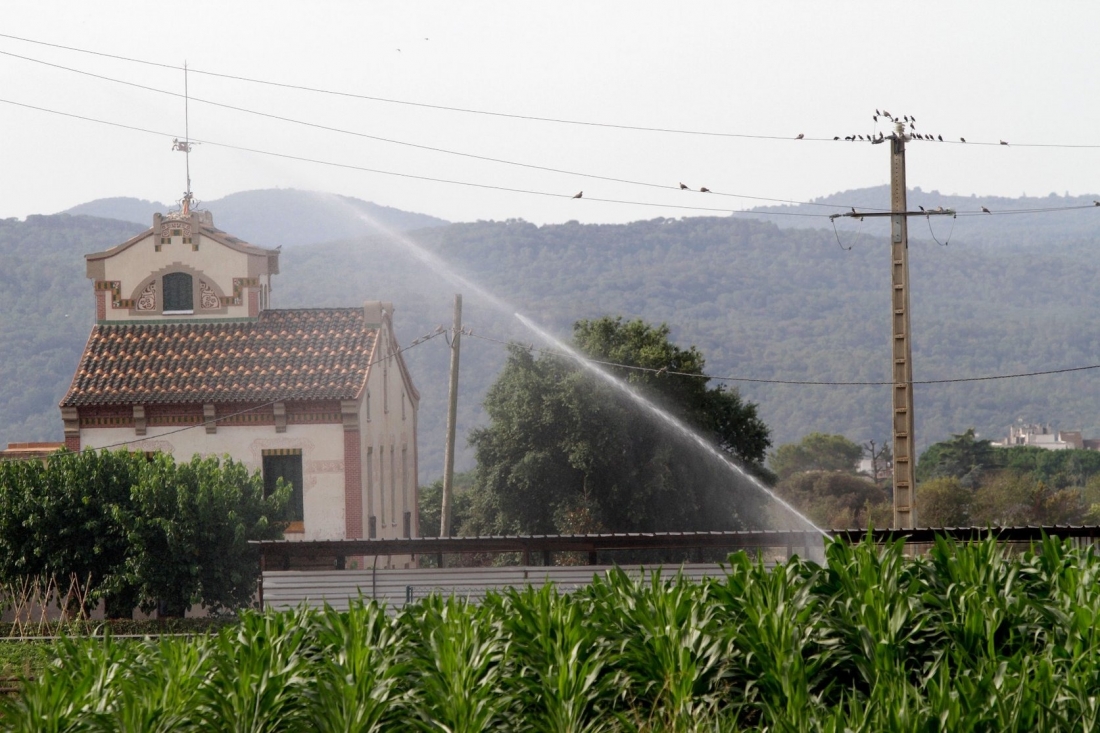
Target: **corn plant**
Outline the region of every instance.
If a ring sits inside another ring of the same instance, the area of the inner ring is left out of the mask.
[[[365,602],[361,597],[350,602],[347,612],[339,612],[328,606],[316,618],[317,663],[310,695],[311,701],[310,715],[313,727],[323,733],[366,733],[382,730],[384,726],[397,720],[404,697],[400,684],[410,671],[408,663],[400,658],[400,647],[405,643],[400,628],[376,602]]]

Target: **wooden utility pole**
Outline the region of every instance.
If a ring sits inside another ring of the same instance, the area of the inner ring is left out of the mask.
[[[894,117],[895,131],[889,136],[870,140],[874,145],[888,140],[891,144],[891,210],[887,212],[860,212],[853,209],[851,213],[831,215],[833,219],[840,217],[862,218],[869,217],[891,217],[891,293],[892,325],[891,334],[892,366],[892,404],[894,529],[914,528],[916,520],[915,499],[915,459],[912,359],[908,259],[907,223],[909,216],[956,215],[954,210],[941,208],[912,212],[907,210],[905,163],[905,143],[910,139],[901,120]]]
[[[893,382],[893,466],[894,528],[911,528],[915,526],[915,468],[911,333],[908,258],[906,178],[905,171],[905,147],[906,137],[903,122],[897,122],[891,145],[891,250]]]
[[[456,293],[454,301],[454,318],[450,346],[451,350],[448,412],[442,499],[440,537],[450,537],[452,532],[453,479],[457,410],[460,345],[462,325],[461,321],[462,295]]]

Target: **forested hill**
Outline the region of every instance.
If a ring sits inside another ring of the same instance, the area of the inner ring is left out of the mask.
[[[916,187],[907,192],[907,206],[910,211],[931,210],[941,207],[958,211],[959,217],[942,216],[910,218],[909,224],[910,236],[948,243],[993,246],[1047,247],[1083,239],[1094,240],[1100,228],[1100,195],[1092,194],[1073,196],[1053,193],[1040,197],[1022,195],[1017,198],[946,194],[937,190],[925,191]],[[828,220],[819,216],[851,211],[888,211],[890,206],[890,189],[888,185],[851,190],[816,198],[802,205],[759,207],[752,211],[770,213],[760,218],[786,228],[832,228]],[[860,233],[872,236],[886,236],[889,222],[883,218],[873,218],[860,221],[845,217],[836,221],[843,242],[848,233]],[[982,211],[982,206],[990,210],[989,215]]]
[[[465,294],[464,319],[476,336],[463,340],[460,416],[463,436],[480,421],[480,400],[505,360],[505,348],[485,338],[539,342],[509,315],[515,309],[565,335],[574,320],[612,314],[667,322],[678,345],[698,345],[708,357],[708,373],[761,379],[873,381],[889,379],[889,254],[883,238],[847,233],[841,250],[831,229],[782,228],[769,222],[725,217],[653,220],[623,225],[534,225],[520,221],[457,224],[415,232],[415,240],[511,306],[494,307],[470,285],[447,281],[397,240],[377,237],[285,249],[273,294],[274,307],[348,305],[371,299],[393,300],[402,345],[451,319],[453,292]],[[1033,241],[1034,246],[994,247],[961,238],[942,248],[913,229],[911,252],[915,375],[918,380],[994,375],[1100,363],[1100,267],[1095,256],[1096,230]],[[2,291],[4,348],[0,353],[0,441],[61,436],[56,404],[67,385],[92,318],[91,285],[84,279],[82,255],[124,240],[136,226],[59,216],[0,223],[0,254],[19,253],[20,269],[4,268]],[[998,437],[1017,417],[1100,436],[1100,389],[1095,371],[1021,379],[920,386],[916,389],[917,440],[922,447],[974,426],[985,437]],[[813,431],[841,433],[856,441],[888,437],[890,386],[805,386],[740,383],[741,392],[757,403],[777,442],[789,442]],[[437,477],[442,460],[447,348],[439,337],[406,352],[422,397],[420,436],[422,479]],[[58,327],[65,312],[80,319],[72,326]],[[1026,227],[1033,214],[1011,218]],[[463,469],[473,463],[467,452],[458,463]]]
[[[217,227],[251,243],[269,247],[292,246],[391,232],[405,232],[422,228],[447,225],[446,221],[427,215],[384,206],[352,197],[319,192],[293,189],[264,189],[234,193],[216,200],[200,202],[201,207],[212,212]],[[160,203],[125,197],[94,200],[72,208],[63,213],[95,216],[132,221],[145,227],[151,226],[153,213],[170,211],[173,207]]]
[[[83,254],[102,250],[124,241],[145,228],[134,223],[84,216],[57,215],[53,216],[30,216],[23,222],[14,219],[0,220],[0,403],[0,447],[11,441],[61,439],[63,433],[57,404],[68,387],[95,318],[92,284],[86,278]]]

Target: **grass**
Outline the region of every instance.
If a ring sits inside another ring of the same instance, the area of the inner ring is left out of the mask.
[[[951,731],[1096,730],[1100,722],[1100,556],[1066,541],[1048,538],[1028,552],[1010,552],[992,540],[970,544],[939,541],[926,556],[907,557],[900,543],[887,546],[830,544],[823,567],[796,559],[770,568],[742,553],[731,556],[725,577],[695,583],[678,576],[633,580],[618,571],[569,596],[550,587],[491,594],[481,606],[437,595],[393,613],[361,599],[343,614],[330,609],[243,614],[239,623],[197,637],[139,641],[69,639],[54,646],[55,658],[3,708],[0,730],[224,731],[535,731],[581,733],[624,731]]]

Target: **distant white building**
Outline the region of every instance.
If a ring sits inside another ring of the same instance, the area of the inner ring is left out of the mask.
[[[1004,447],[1027,446],[1042,448],[1047,450],[1086,449],[1096,450],[1098,441],[1094,440],[1083,440],[1081,431],[1077,430],[1065,431],[1054,431],[1050,425],[1022,424],[1010,426],[1008,436],[1005,440],[991,442],[994,447]]]

